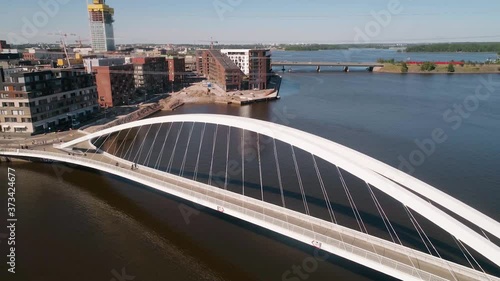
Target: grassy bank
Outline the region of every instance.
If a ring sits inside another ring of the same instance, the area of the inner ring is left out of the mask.
[[[471,65],[467,64],[463,66],[454,66],[455,72],[448,72],[448,65],[436,65],[435,69],[431,71],[422,71],[420,65],[408,65],[408,73],[417,73],[421,74],[430,73],[439,73],[443,74],[448,73],[455,73],[460,74],[467,73],[471,74],[490,73],[500,73],[500,64],[493,64],[475,65]],[[383,68],[382,68],[376,72],[389,73],[402,73],[402,64],[398,63],[391,64],[389,63],[385,63]]]

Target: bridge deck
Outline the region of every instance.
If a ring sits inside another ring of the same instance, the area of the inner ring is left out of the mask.
[[[493,276],[485,275],[476,271],[381,239],[299,213],[211,186],[142,166],[137,170],[130,170],[131,162],[106,154],[69,155],[63,152],[58,152],[52,148],[48,151],[13,150],[5,151],[0,151],[0,155],[8,156],[45,158],[60,161],[91,167],[118,175],[169,193],[259,225],[306,243],[315,245],[329,252],[345,257],[355,255],[359,261],[363,261],[368,267],[379,264],[406,274],[410,280],[471,280],[500,280]],[[115,166],[118,161],[120,167]]]

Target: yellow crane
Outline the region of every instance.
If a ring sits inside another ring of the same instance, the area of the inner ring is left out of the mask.
[[[64,33],[60,31],[56,33],[48,33],[48,35],[55,36],[59,36],[60,38],[60,43],[62,48],[63,48],[68,66],[71,67],[71,63],[69,57],[67,49],[67,37],[70,36],[77,36],[77,35],[72,33],[70,34]]]

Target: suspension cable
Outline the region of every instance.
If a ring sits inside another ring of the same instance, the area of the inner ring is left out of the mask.
[[[129,160],[129,159],[131,155],[130,153],[129,158],[127,158],[127,154],[128,154],[130,150],[133,146],[134,145],[138,135],[142,128],[142,126],[140,126],[132,142],[128,148],[125,154],[123,159],[125,159]]]
[[[371,197],[375,205],[378,212],[381,217],[384,224],[390,236],[393,243],[397,243],[396,242],[390,229],[382,212],[381,206],[379,204],[378,199],[377,201],[374,193],[370,185],[366,182],[364,183],[366,184]]]
[[[110,148],[113,147],[113,146],[119,137],[120,133],[121,135],[122,130],[120,131],[119,131],[117,136],[113,139],[110,145]],[[104,163],[108,163],[107,161],[103,161],[104,159],[104,155],[101,159],[101,161],[106,162]],[[109,161],[110,159],[110,164],[113,160],[112,158],[108,158]],[[109,154],[114,155],[114,153],[117,151],[113,151],[113,153],[109,153]]]
[[[421,226],[418,221],[413,214],[409,208],[405,206],[407,212],[411,217],[418,227],[431,246],[432,248],[436,253],[439,258],[444,260],[432,242],[427,235],[424,230]],[[458,281],[456,277],[454,272],[453,272],[451,267],[447,261],[445,263],[447,264],[448,268],[448,270],[453,277],[455,281]],[[432,254],[429,249],[429,252],[432,256]]]
[[[262,172],[261,158],[260,151],[260,134],[257,134],[257,149],[258,157],[259,173],[261,192],[261,198],[263,202],[264,200],[263,181]]]
[[[291,145],[293,161],[294,163],[295,170],[297,177],[299,185],[305,210],[307,215],[310,215],[310,212],[308,207],[302,180],[301,177],[297,161],[296,156],[293,145]]]
[[[115,156],[119,157],[118,156],[118,152],[119,153],[121,148],[125,143],[127,139],[129,134],[132,130],[133,129],[129,129],[128,131],[127,129],[127,135],[126,133],[125,137],[121,142],[117,150],[117,152]],[[119,158],[122,158],[123,151],[121,151]]]
[[[487,234],[485,232],[481,227],[480,229],[484,236],[488,241],[491,241]]]
[[[180,170],[180,176],[182,177],[184,173],[185,166],[188,152],[191,140],[195,125],[195,123],[194,122],[190,130],[187,142],[187,144],[183,159]]]
[[[226,160],[225,174],[225,178],[224,189],[227,190],[228,182],[228,174],[229,156],[229,149],[230,141],[231,131],[231,127],[228,127],[227,142]]]
[[[404,205],[405,210],[408,216],[409,217],[412,224],[416,230],[420,238],[424,244],[425,247],[429,253],[430,254],[432,255],[432,253],[427,245],[427,244],[424,239],[420,231],[410,214],[408,209],[406,205]]]
[[[171,155],[167,168],[168,173],[171,173],[172,168],[175,155],[176,151],[176,146],[177,148],[179,138],[181,134],[184,124],[184,122],[182,122],[179,130],[177,134],[176,140],[172,151],[171,154]]]
[[[273,139],[274,154],[276,166],[278,179],[280,189],[282,204],[284,208],[286,208],[283,186],[282,181],[280,168],[277,150],[276,142],[274,138]]]
[[[157,159],[155,163],[155,169],[157,169],[159,170],[161,165],[161,161],[163,157],[164,149],[168,138],[172,127],[173,127],[173,123],[170,123],[170,125],[168,129],[161,149]]]
[[[398,242],[401,246],[404,246],[400,238],[399,237],[387,215],[371,187],[367,182],[365,182],[369,190],[372,195],[372,197],[376,203],[380,210],[387,223],[394,234]],[[411,257],[410,257],[408,253],[405,253],[414,269],[417,268]],[[423,280],[421,275],[420,274],[418,270],[417,273],[420,279]],[[410,252],[416,251],[410,248],[409,248]]]
[[[217,135],[219,125],[217,123],[215,131],[213,138],[212,154],[211,159],[210,169],[209,174],[208,185],[211,185],[212,181],[212,176],[213,166],[215,150]]]
[[[111,134],[107,134],[105,140],[101,142],[101,145],[96,149],[96,153],[89,158],[93,160],[104,145],[109,138]]]
[[[197,159],[194,172],[193,179],[195,181],[197,180],[198,170],[198,168],[200,160],[201,151],[204,138],[206,127],[207,124],[205,122],[201,133],[199,148],[198,151]]]
[[[144,163],[143,161],[143,166],[147,166],[146,165],[147,162],[149,167],[149,161],[151,160],[152,152],[156,142],[158,135],[161,130],[162,127],[164,123],[161,123],[154,137],[153,143],[152,143],[150,148],[147,154]]]
[[[144,147],[144,145],[146,141],[150,131],[152,127],[152,124],[151,124],[148,129],[146,133],[143,137],[143,139],[139,148],[135,156],[134,157],[132,162],[135,163],[136,163],[136,158],[138,163],[140,159],[141,154],[142,156],[142,151]]]
[[[468,254],[472,259],[485,275],[489,280],[491,280],[488,275],[487,275],[485,271],[475,258],[470,252],[467,248],[463,243],[462,241],[458,240],[458,241],[462,246]]]
[[[345,181],[345,180],[338,166],[336,166],[337,171],[338,173],[343,187],[348,199],[359,227],[360,227],[361,232],[363,232],[368,233],[360,214],[354,201]]]
[[[337,220],[334,213],[333,209],[331,205],[331,202],[329,197],[323,180],[318,166],[317,163],[315,156],[311,153],[315,169],[320,185],[325,201],[325,202],[331,221],[335,223],[336,224],[338,224]]]

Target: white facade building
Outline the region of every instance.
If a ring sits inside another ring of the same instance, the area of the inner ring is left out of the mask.
[[[84,65],[87,73],[92,73],[93,71],[93,67],[104,66],[123,65],[126,61],[124,57],[120,57],[122,58],[100,58],[88,59],[84,59]]]
[[[230,58],[242,71],[245,75],[249,75],[250,71],[250,49],[222,49],[221,52]]]

